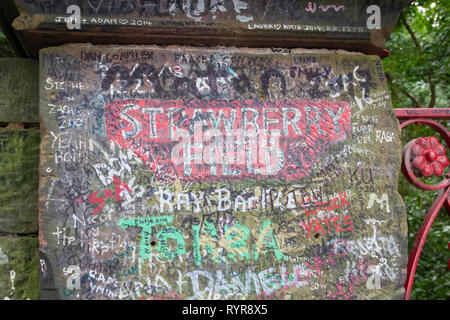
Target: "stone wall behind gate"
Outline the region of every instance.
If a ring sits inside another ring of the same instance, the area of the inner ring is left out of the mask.
[[[62,299],[403,299],[407,256],[407,233],[405,207],[396,189],[401,156],[400,128],[394,115],[381,62],[379,57],[341,51],[286,49],[210,48],[138,46],[99,46],[76,44],[44,49],[40,54],[40,110],[42,134],[39,195],[41,228],[40,254],[46,268],[41,274],[41,286]]]
[[[39,75],[38,62],[30,59],[6,58],[0,60],[0,299],[20,300],[31,299],[39,299],[39,270],[38,247],[38,199],[37,195],[40,133],[38,127],[39,120],[38,113],[38,91]]]

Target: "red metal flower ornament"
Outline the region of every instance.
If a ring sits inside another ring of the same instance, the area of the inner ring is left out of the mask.
[[[446,156],[446,151],[445,147],[441,145],[436,137],[433,136],[429,137],[422,137],[416,140],[412,148],[412,152],[415,156],[413,162],[413,166],[418,169],[420,173],[424,176],[428,177],[433,175],[442,176],[444,169],[449,165],[449,161]]]

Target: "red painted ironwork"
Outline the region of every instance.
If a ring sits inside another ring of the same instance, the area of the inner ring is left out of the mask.
[[[390,53],[387,49],[383,49],[382,51],[377,54],[381,59],[385,59],[385,58],[389,57]]]
[[[449,165],[449,161],[446,156],[446,149],[441,145],[436,137],[423,137],[414,141],[413,145],[411,149],[414,155],[413,166],[418,169],[420,174],[427,177],[434,175],[438,176],[442,176],[444,169]]]
[[[441,120],[450,119],[450,108],[433,108],[429,109],[425,108],[400,108],[398,109],[394,109],[396,117],[401,120],[432,118]]]
[[[417,176],[431,176],[433,175],[442,176],[444,170],[449,164],[445,147],[441,145],[436,137],[430,137],[416,139],[410,142],[403,148],[402,171],[405,177],[412,185],[423,190],[440,190],[439,194],[428,211],[419,230],[410,253],[407,269],[407,277],[405,285],[405,300],[409,300],[411,293],[414,277],[423,247],[430,229],[437,215],[443,206],[450,217],[450,173],[448,173],[442,181],[435,185],[429,185],[419,180]],[[425,125],[430,127],[436,131],[446,143],[448,149],[450,146],[450,131],[436,120],[445,120],[450,119],[450,109],[446,108],[422,109],[416,109],[407,108],[403,109],[395,109],[395,113],[397,117],[401,122],[402,129],[411,124],[421,125]],[[450,269],[450,259],[449,261],[449,271]]]

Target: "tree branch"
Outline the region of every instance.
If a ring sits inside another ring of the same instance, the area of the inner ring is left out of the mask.
[[[401,20],[403,24],[406,28],[417,48],[422,59],[424,59],[423,52],[419,42],[410,26],[403,15],[401,15]],[[430,87],[431,93],[431,98],[428,105],[428,108],[433,108],[436,102],[436,88],[434,83],[432,79],[431,73],[428,69],[427,73],[427,76]]]
[[[413,101],[414,105],[414,107],[423,108],[425,108],[424,107],[418,98],[417,98],[410,92],[405,88],[397,85],[393,82],[393,79],[391,75],[387,72],[385,73],[388,83],[392,85],[391,86],[392,92],[391,90],[391,95],[393,98],[394,90],[394,86],[398,87],[401,92],[402,92],[409,98]]]
[[[401,18],[401,20],[403,24],[406,28],[412,39],[418,49],[420,54],[422,55],[423,54],[422,49],[419,42],[411,28],[407,22],[405,18],[402,13]]]
[[[400,88],[401,91],[414,102],[415,105],[420,108],[424,108],[424,107],[420,101],[413,95],[407,90],[404,88]]]

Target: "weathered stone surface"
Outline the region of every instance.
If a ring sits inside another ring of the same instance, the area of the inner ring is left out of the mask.
[[[250,0],[233,0],[215,1],[193,0],[171,1],[167,0],[145,1],[136,0],[74,1],[39,1],[15,0],[22,15],[14,21],[13,27],[22,32],[30,48],[41,48],[71,42],[86,42],[110,44],[197,44],[248,46],[255,47],[270,46],[344,49],[376,54],[384,49],[384,44],[398,18],[400,11],[409,4],[412,0],[378,0],[362,1],[344,0],[333,3],[329,1],[285,0],[272,1]],[[78,5],[81,10],[81,30],[67,30],[67,24],[70,15],[66,13],[69,5]],[[375,11],[368,8],[374,5],[379,6],[380,26],[374,29],[368,23]]]
[[[168,299],[172,298],[215,299],[395,299],[403,297],[407,257],[407,231],[405,207],[396,189],[401,157],[400,128],[393,111],[381,62],[378,57],[339,51],[292,49],[261,49],[69,45],[41,50],[40,58],[41,78],[40,113],[45,131],[42,142],[40,171],[41,249],[54,275],[47,283],[49,289],[55,284],[61,299]]]
[[[36,233],[38,230],[38,176],[40,132],[36,129],[22,129],[9,127],[0,129],[0,233],[18,233],[22,234],[31,233]]]
[[[38,112],[39,98],[39,92],[38,88],[39,80],[39,69],[37,60],[16,58],[2,58],[0,61],[0,122],[11,123],[9,122],[35,123],[39,122]]]
[[[38,253],[38,239],[34,237],[12,237],[2,236],[0,239],[0,299],[19,300],[29,300],[39,299],[39,276]]]

